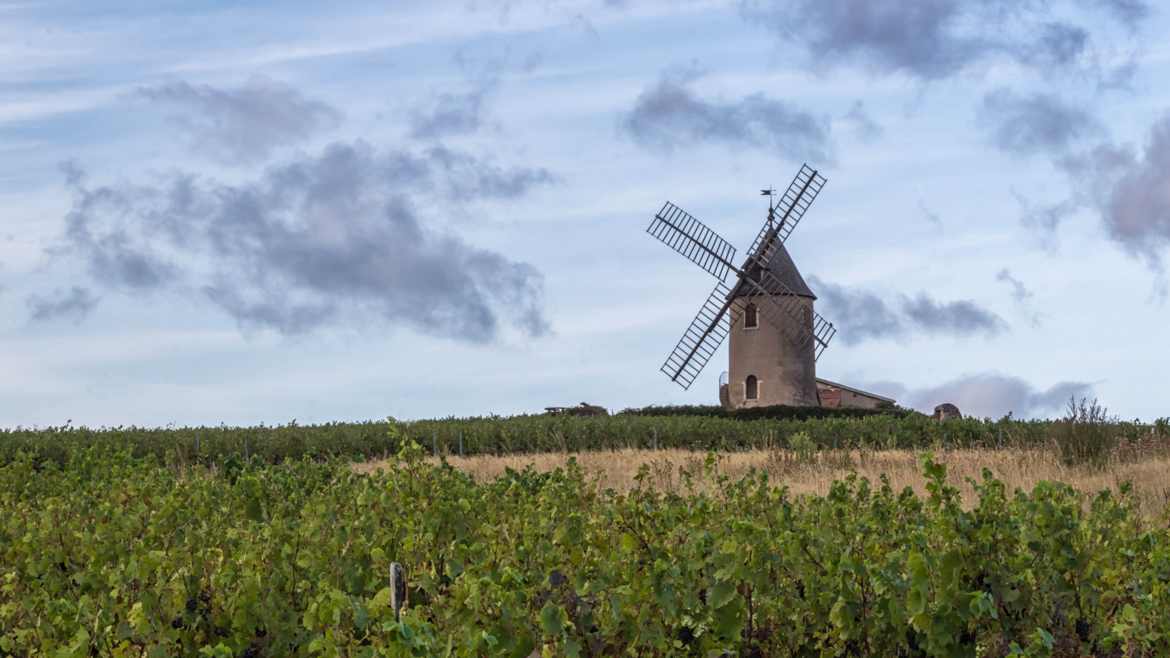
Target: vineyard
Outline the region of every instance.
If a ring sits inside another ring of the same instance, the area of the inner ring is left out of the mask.
[[[719,413],[715,407],[638,409],[608,417],[528,416],[301,425],[294,423],[274,427],[116,428],[95,429],[70,427],[0,430],[0,462],[11,460],[16,454],[28,454],[63,464],[75,450],[94,446],[129,451],[135,456],[154,456],[185,464],[210,464],[233,456],[275,463],[305,457],[316,459],[381,457],[396,454],[405,439],[415,441],[433,454],[492,455],[562,451],[677,448],[700,451],[734,451],[788,446],[792,437],[799,436],[821,448],[919,449],[1033,447],[1059,444],[1069,435],[1067,421],[1040,421],[965,419],[940,423],[917,413],[809,412],[782,408],[780,413],[739,415]],[[1151,424],[1092,418],[1083,425],[1108,428],[1093,440],[1131,442],[1170,438],[1170,421],[1160,419]]]
[[[532,417],[241,429],[12,430],[0,438],[0,655],[22,656],[1166,656],[1170,647],[1170,532],[1165,519],[1140,513],[1128,489],[1088,496],[1057,482],[1014,493],[986,472],[963,501],[944,468],[925,452],[919,466],[928,483],[923,496],[852,476],[837,481],[825,496],[794,496],[760,472],[734,479],[718,473],[715,453],[678,472],[680,489],[668,493],[651,485],[648,471],[629,491],[608,490],[575,464],[547,473],[514,470],[482,483],[430,455],[462,451],[479,453],[665,445],[725,449],[799,441],[806,446],[893,445],[939,449],[963,445],[1080,445],[1084,423],[997,421],[932,422],[913,416],[783,419],[624,414],[605,418]],[[1104,429],[1114,442],[1164,440],[1165,424],[1109,423]],[[391,454],[388,469],[356,474],[345,457]],[[399,612],[391,602],[391,563],[404,567],[407,601]]]

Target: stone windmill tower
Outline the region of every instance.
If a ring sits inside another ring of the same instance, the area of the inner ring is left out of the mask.
[[[813,304],[816,298],[802,278],[784,244],[827,180],[805,164],[779,200],[771,189],[762,192],[770,197],[768,216],[741,266],[735,265],[735,248],[704,224],[668,201],[656,215],[646,231],[715,276],[718,282],[660,369],[683,388],[690,386],[730,332],[729,380],[720,392],[725,406],[735,407],[775,405],[818,406],[815,363],[836,332],[834,326],[814,311]]]
[[[794,317],[786,317],[783,322],[800,325],[802,333],[812,333],[815,313],[813,306],[816,298],[804,280],[784,245],[779,243],[764,266],[754,265],[748,269],[748,276],[760,281],[766,291],[741,283],[733,292],[733,321],[729,333],[729,374],[725,390],[721,381],[720,398],[725,406],[736,408],[773,405],[818,406],[815,364],[817,356],[816,340],[793,340],[783,327],[761,319],[760,308],[766,304],[789,304],[796,312]],[[761,270],[769,272],[781,285],[762,284]]]

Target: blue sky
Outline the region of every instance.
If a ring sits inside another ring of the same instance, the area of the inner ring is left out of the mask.
[[[853,2],[846,0],[709,2],[509,1],[363,3],[74,3],[0,0],[0,425],[243,424],[528,412],[584,400],[612,407],[713,402],[726,346],[688,392],[675,387],[657,369],[712,286],[709,276],[643,233],[653,213],[669,198],[744,250],[765,216],[759,188],[785,185],[805,160],[828,176],[828,184],[788,244],[838,334],[817,365],[819,376],[886,393],[921,409],[947,400],[976,415],[1052,416],[1070,395],[1095,396],[1121,417],[1162,417],[1161,374],[1170,368],[1161,328],[1167,324],[1165,257],[1170,236],[1170,105],[1164,11],[1138,0]]]

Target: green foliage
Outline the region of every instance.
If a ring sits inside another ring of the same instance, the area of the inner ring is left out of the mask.
[[[1117,421],[1109,417],[1106,409],[1095,400],[1069,398],[1066,416],[1055,423],[1053,437],[1063,463],[1067,465],[1085,465],[1102,468],[1117,448],[1120,439],[1116,431]],[[1155,431],[1161,429],[1156,424]]]
[[[1059,421],[1021,421],[1007,417],[998,420],[966,418],[939,422],[921,414],[901,412],[805,417],[792,414],[755,418],[746,413],[714,415],[675,413],[667,408],[668,415],[619,414],[606,417],[583,417],[542,415],[353,423],[240,428],[61,428],[0,430],[0,464],[26,453],[37,461],[64,464],[72,453],[87,446],[129,451],[135,457],[154,456],[173,466],[216,465],[234,471],[244,464],[258,461],[276,463],[308,457],[315,460],[380,458],[395,454],[406,440],[415,441],[426,454],[471,455],[626,449],[680,448],[704,452],[790,447],[793,436],[806,437],[819,450],[993,448],[1009,447],[1042,448],[1057,446],[1071,463],[1087,463],[1114,450],[1117,445],[1143,445],[1152,440],[1164,445],[1170,437],[1166,420],[1150,425],[1103,418],[1103,409],[1089,406],[1081,416]],[[762,408],[760,414],[788,409]]]
[[[806,432],[801,431],[792,435],[788,440],[789,448],[796,456],[799,462],[804,463],[811,463],[815,458],[817,446],[808,435]]]
[[[277,466],[242,458],[232,469],[168,466],[159,457],[100,447],[73,450],[60,465],[19,454],[0,467],[0,654],[20,656],[583,656],[1162,656],[1170,654],[1170,529],[1145,524],[1128,497],[1103,493],[1089,501],[1066,485],[1043,483],[1030,492],[1011,493],[988,473],[974,485],[978,497],[962,504],[942,465],[925,456],[926,496],[853,477],[834,483],[826,496],[794,498],[757,473],[734,482],[701,465],[685,478],[708,484],[685,495],[665,493],[642,484],[625,494],[602,489],[575,465],[546,474],[516,470],[483,485],[445,464],[427,463],[427,445],[405,440],[392,468],[374,475],[356,475],[339,461],[287,460]],[[396,620],[387,578],[392,561],[405,566],[407,605]]]
[[[718,418],[732,418],[742,420],[772,419],[777,420],[800,420],[830,418],[858,418],[881,415],[900,417],[916,415],[914,411],[890,406],[879,409],[839,408],[808,406],[794,406],[778,405],[746,408],[729,411],[718,405],[655,405],[646,407],[621,410],[620,415],[647,416],[696,416]]]

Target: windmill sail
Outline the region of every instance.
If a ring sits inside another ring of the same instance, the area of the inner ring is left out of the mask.
[[[703,223],[670,202],[666,202],[662,209],[656,214],[648,228],[647,232],[704,269],[721,281],[725,279],[729,270],[734,268],[733,261],[736,251],[734,247]]]
[[[689,388],[718,349],[739,316],[739,308],[728,299],[732,291],[723,281],[719,281],[663,364],[660,370],[685,389]]]
[[[836,332],[834,325],[814,311],[814,327],[812,336],[815,342],[814,347],[814,360],[818,360],[822,352],[826,349]]]
[[[774,235],[781,243],[785,242],[828,180],[806,164],[800,169],[778,202],[770,213],[770,221],[773,216],[780,223],[774,226],[772,221],[766,222],[749,249],[748,254],[756,254],[768,239],[769,233],[774,231]]]

